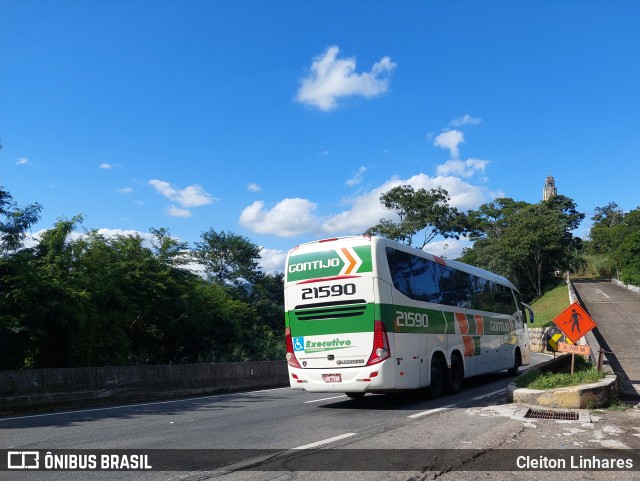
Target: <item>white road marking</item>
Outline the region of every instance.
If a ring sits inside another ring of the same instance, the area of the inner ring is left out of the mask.
[[[251,395],[265,392],[281,390],[290,390],[290,387],[285,387],[283,388],[278,388],[244,392],[228,393],[205,396],[199,396],[187,398],[163,401],[115,406],[68,411],[20,416],[4,418],[0,418],[0,422],[5,421],[10,421],[20,419],[24,419],[55,416],[70,414],[85,413],[129,408],[136,407],[159,405],[205,399],[209,399],[228,396],[241,395]]]
[[[443,411],[456,406],[456,404],[452,404],[437,408],[436,408],[425,411],[411,415],[407,417],[413,419],[424,416],[432,414],[438,412]]]
[[[313,448],[333,442],[348,438],[356,435],[358,433],[345,433],[345,434],[337,436],[320,441],[301,446],[292,449],[298,450],[305,449],[309,449]]]
[[[347,397],[346,395],[339,395],[341,396],[337,396],[326,398],[318,399],[306,401],[303,403],[311,403],[320,402],[322,401],[336,399],[340,398]]]
[[[605,293],[601,290],[597,288],[596,288],[594,292],[597,294],[604,296],[605,298],[610,299],[610,296]]]
[[[472,398],[472,400],[478,400],[492,396],[496,394],[504,393],[506,392],[506,388],[504,388],[499,390],[498,390],[479,396]]]

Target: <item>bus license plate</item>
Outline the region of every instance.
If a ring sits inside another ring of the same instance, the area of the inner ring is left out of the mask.
[[[339,374],[324,374],[322,375],[324,382],[328,383],[332,383],[341,382],[341,374],[337,373]]]

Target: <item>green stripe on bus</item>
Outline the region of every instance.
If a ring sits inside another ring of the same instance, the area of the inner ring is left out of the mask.
[[[347,332],[351,333],[358,332],[372,332],[373,328],[374,314],[376,309],[374,303],[363,305],[354,305],[354,312],[356,309],[362,314],[351,316],[349,311],[336,311],[335,314],[343,317],[327,318],[323,318],[328,315],[332,315],[332,309],[297,310],[298,312],[291,310],[287,312],[289,326],[291,326],[295,336],[299,336],[320,335],[342,333]],[[320,318],[316,319],[310,318],[315,314]]]
[[[376,304],[370,303],[346,306],[311,309],[290,310],[285,313],[285,326],[294,328],[296,336],[333,334],[347,332],[373,332],[373,320],[382,320],[388,332],[438,334],[456,334],[456,324],[455,313],[438,309],[427,309],[395,304]],[[506,316],[498,317],[483,316],[484,335],[508,335],[516,328],[513,319],[507,319]],[[467,334],[479,339],[478,333],[477,322],[473,314],[465,314],[470,329]]]

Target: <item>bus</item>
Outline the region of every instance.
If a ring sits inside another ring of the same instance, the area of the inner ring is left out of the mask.
[[[459,392],[464,378],[504,370],[515,375],[520,366],[530,364],[530,354],[527,321],[533,322],[533,311],[519,300],[519,292],[509,280],[496,274],[467,264],[433,255],[382,237],[354,236],[326,239],[302,244],[289,251],[286,262],[285,283],[285,329],[286,357],[291,388],[313,392],[341,392],[355,400],[367,394],[423,389],[430,398]]]

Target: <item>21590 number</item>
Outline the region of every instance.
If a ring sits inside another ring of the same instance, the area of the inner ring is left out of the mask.
[[[401,327],[428,327],[428,315],[425,313],[414,312],[396,311],[396,326]]]
[[[354,295],[356,291],[356,285],[352,283],[349,283],[344,285],[336,284],[329,286],[324,286],[309,288],[304,288],[302,291],[302,299],[304,300],[318,298],[335,297],[345,295]]]

